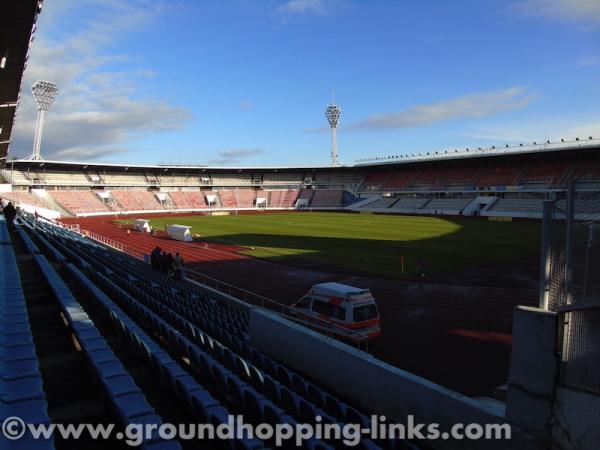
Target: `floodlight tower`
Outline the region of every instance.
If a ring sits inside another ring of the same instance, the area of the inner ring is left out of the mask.
[[[332,139],[331,166],[337,166],[340,164],[338,160],[338,152],[336,131],[341,113],[341,109],[335,104],[335,99],[332,99],[332,104],[326,108],[325,115],[327,119],[332,130]]]
[[[48,81],[39,80],[32,85],[32,93],[37,104],[37,120],[34,141],[33,152],[29,159],[34,160],[40,160],[41,158],[40,152],[41,144],[41,140],[44,122],[46,112],[54,102],[58,91],[56,84]]]

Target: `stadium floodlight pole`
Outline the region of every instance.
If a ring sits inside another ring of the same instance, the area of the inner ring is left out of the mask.
[[[55,100],[58,90],[56,84],[48,81],[39,80],[32,85],[32,93],[37,104],[37,117],[34,141],[33,152],[29,159],[34,160],[40,160],[41,158],[40,150],[41,146],[41,140],[45,116],[46,111],[48,110]]]
[[[336,99],[332,98],[332,104],[328,106],[325,112],[326,117],[332,130],[332,138],[331,165],[336,166],[340,165],[338,158],[338,152],[336,131],[341,113],[341,109],[335,104],[335,100]]]

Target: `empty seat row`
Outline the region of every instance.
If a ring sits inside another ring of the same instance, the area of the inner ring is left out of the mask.
[[[17,262],[11,245],[0,245],[0,423],[9,417],[18,417],[29,424],[48,425],[50,421],[45,393],[43,389],[43,383],[31,330]],[[0,447],[15,449],[54,449],[52,440],[35,440],[27,433],[22,439],[7,442],[4,437],[0,438]],[[0,235],[7,232],[3,217],[0,221]]]
[[[210,423],[217,425],[228,422],[229,413],[208,391],[191,376],[151,338],[119,307],[87,277],[70,263],[69,269],[79,281],[83,283],[96,300],[102,305],[108,315],[127,337],[130,344],[134,346],[136,351],[161,379],[196,418],[204,423]],[[259,439],[244,439],[235,444],[234,448],[257,449],[265,447]],[[185,338],[171,328],[169,333],[163,331],[163,336],[168,335],[172,337],[171,342],[175,341],[184,340],[183,345],[192,345]],[[168,325],[156,316],[151,317],[160,324],[157,328],[165,330]],[[142,306],[139,306],[144,313],[152,314]],[[130,307],[134,306],[134,300],[130,297]]]
[[[52,292],[59,302],[62,311],[81,347],[89,363],[115,411],[124,426],[131,424],[155,424],[159,426],[163,423],[152,406],[148,403],[145,396],[126,370],[76,299],[58,274],[43,255],[37,254],[33,256]],[[163,442],[156,434],[142,443],[142,448],[149,449],[157,448],[175,450],[181,448],[177,442]]]

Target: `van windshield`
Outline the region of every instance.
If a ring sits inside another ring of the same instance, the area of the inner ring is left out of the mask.
[[[353,310],[353,322],[360,322],[370,320],[375,318],[379,315],[376,307],[374,303],[370,303],[372,304],[368,304],[356,307]]]

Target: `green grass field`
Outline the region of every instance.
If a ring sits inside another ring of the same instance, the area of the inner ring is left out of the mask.
[[[401,255],[405,261],[405,275],[415,274],[417,258],[424,258],[428,271],[445,272],[463,269],[470,266],[506,262],[524,257],[536,255],[539,250],[540,226],[534,222],[492,222],[462,218],[451,219],[434,217],[394,216],[363,214],[316,213],[291,213],[287,214],[262,214],[219,216],[168,217],[151,219],[151,225],[160,230],[166,223],[192,226],[192,232],[199,235],[202,240],[238,245],[247,248],[242,252],[255,257],[278,260],[303,258],[332,266],[393,277],[401,277]]]

